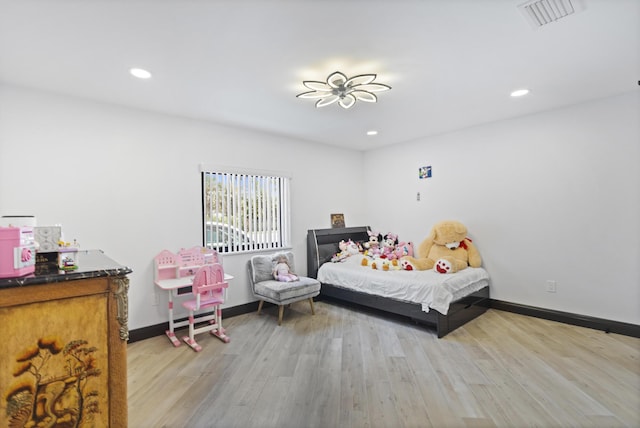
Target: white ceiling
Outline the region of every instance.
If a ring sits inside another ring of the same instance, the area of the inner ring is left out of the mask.
[[[583,11],[534,30],[517,6],[526,0],[255,0],[0,0],[0,82],[18,85],[127,106],[254,129],[301,139],[364,150],[640,89],[640,0],[572,0],[586,7]],[[393,90],[381,93],[377,104],[358,102],[351,110],[344,110],[336,104],[316,110],[313,100],[296,98],[296,94],[305,91],[302,80],[322,80],[337,70],[349,75],[377,73],[377,82],[388,84]],[[153,72],[153,79],[141,81],[127,74],[130,67],[143,67]],[[532,92],[523,98],[509,98],[511,90],[526,87]],[[375,137],[365,135],[370,128],[380,131]]]

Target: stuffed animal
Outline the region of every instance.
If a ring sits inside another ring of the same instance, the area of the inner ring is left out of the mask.
[[[370,230],[366,230],[369,236],[369,241],[365,242],[363,245],[365,249],[365,255],[371,257],[375,257],[380,255],[381,253],[380,243],[382,239],[382,235],[380,233],[374,232]]]
[[[334,255],[331,259],[331,262],[340,262],[344,260],[348,255],[346,251],[347,247],[347,242],[343,240],[341,240],[338,245],[338,247],[340,251]]]
[[[274,266],[273,273],[274,278],[278,281],[285,282],[291,282],[299,280],[298,276],[292,272],[287,260],[286,256],[280,256],[276,261],[276,265]]]
[[[414,254],[413,247],[413,243],[409,242],[399,242],[396,246],[394,253],[395,259],[400,259],[405,256],[413,256]]]
[[[339,244],[338,244],[340,251],[332,257],[331,262],[341,262],[345,260],[352,255],[359,254],[361,250],[360,246],[355,242],[350,239],[347,241],[341,240]]]
[[[396,234],[389,232],[384,238],[381,243],[382,250],[381,251],[381,258],[395,259],[395,252],[396,246],[398,242],[398,238]]]
[[[474,267],[480,267],[482,262],[480,254],[467,235],[467,229],[462,223],[455,221],[444,221],[434,225],[430,233],[418,248],[418,258],[406,256],[401,259],[401,267],[406,270],[424,270],[433,269],[440,273],[455,273],[469,266]]]
[[[390,232],[385,235],[383,240],[381,235],[371,231],[370,236],[370,241],[364,245],[373,247],[374,251],[365,251],[361,264],[363,266],[368,266],[376,270],[390,271],[391,270],[403,270],[399,260],[402,256],[413,255],[413,244],[403,242],[399,244],[397,235]],[[379,246],[371,245],[371,241],[378,241]],[[379,248],[379,252],[374,249]]]
[[[401,266],[398,260],[392,260],[384,258],[379,258],[374,260],[371,264],[372,269],[380,270],[384,271],[401,270]]]
[[[375,270],[389,271],[394,270],[402,270],[402,268],[399,260],[395,259],[384,258],[379,256],[373,258],[365,257],[364,256],[360,264],[365,267],[369,267]]]

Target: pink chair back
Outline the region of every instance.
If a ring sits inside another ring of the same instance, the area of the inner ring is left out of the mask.
[[[218,263],[214,263],[205,265],[199,268],[194,277],[192,289],[193,294],[202,298],[222,297],[224,289],[228,287],[228,283],[224,281],[224,271],[222,265]]]

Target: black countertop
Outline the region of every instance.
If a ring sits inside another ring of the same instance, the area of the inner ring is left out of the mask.
[[[11,278],[0,278],[0,289],[5,288],[18,287],[32,285],[62,282],[91,278],[105,277],[109,276],[118,277],[125,276],[133,271],[128,267],[120,264],[105,255],[103,251],[99,250],[88,250],[84,251],[78,251],[78,269],[76,270],[67,272],[59,270],[48,271],[37,274],[31,274],[19,277]]]

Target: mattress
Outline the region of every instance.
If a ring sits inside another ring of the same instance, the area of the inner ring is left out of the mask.
[[[361,266],[362,257],[352,256],[339,263],[326,262],[319,268],[317,278],[321,283],[346,288],[358,292],[370,294],[402,301],[420,304],[424,313],[434,309],[446,316],[450,303],[477,291],[489,285],[489,276],[486,270],[482,268],[468,268],[453,274],[440,274],[432,270],[424,271],[411,271],[397,270],[387,271],[375,270],[368,266]]]

